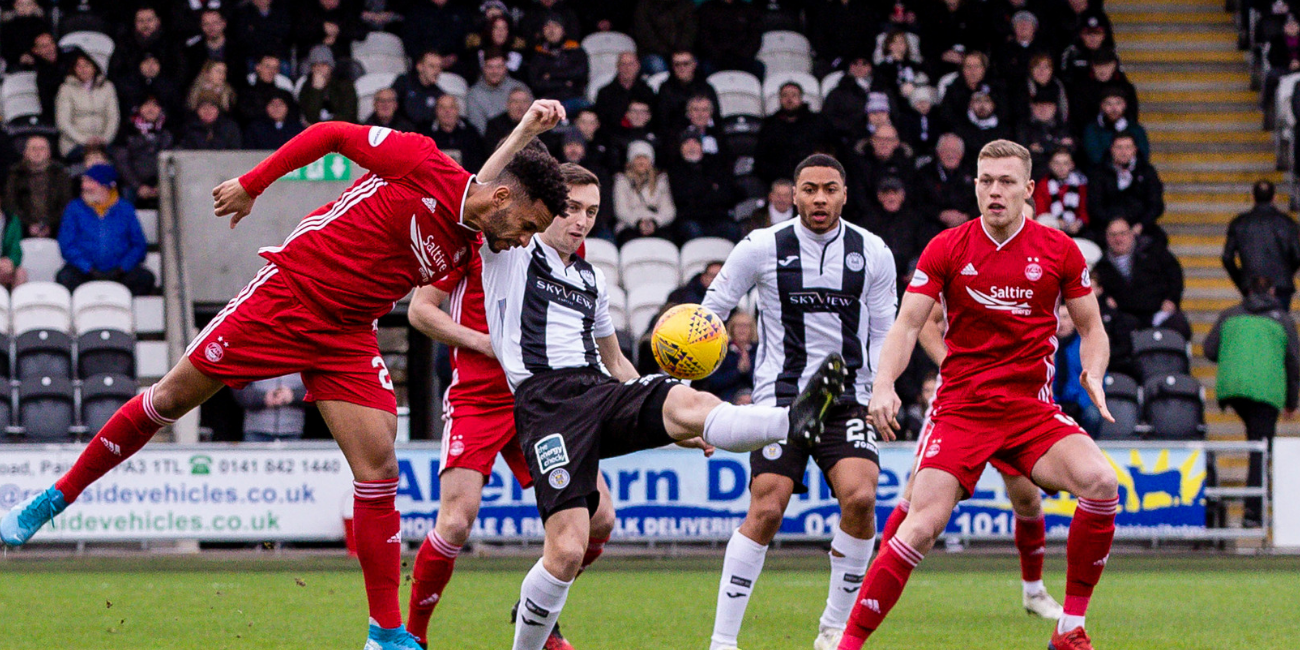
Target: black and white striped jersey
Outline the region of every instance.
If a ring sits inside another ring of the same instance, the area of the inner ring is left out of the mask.
[[[847,388],[842,399],[867,405],[881,347],[897,312],[896,275],[893,256],[882,239],[866,230],[841,220],[838,227],[822,235],[810,231],[798,218],[753,232],[736,246],[709,288],[703,304],[725,319],[752,288],[758,287],[759,344],[754,367],[754,403],[783,406],[791,403],[824,358],[838,351],[847,363],[851,388]]]
[[[529,246],[493,253],[487,245],[481,247],[485,309],[493,350],[505,371],[512,393],[526,379],[542,371],[586,367],[606,372],[600,360],[596,340],[616,333],[609,314],[605,279],[602,272],[575,255],[566,267],[557,251],[535,236]]]

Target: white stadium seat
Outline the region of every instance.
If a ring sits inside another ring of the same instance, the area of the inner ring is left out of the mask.
[[[354,58],[361,56],[376,55],[405,59],[406,55],[401,38],[394,34],[381,31],[371,31],[364,40],[354,41],[350,47]]]
[[[600,90],[601,89],[616,79],[618,73],[612,72],[599,76],[601,77],[591,76],[586,91],[587,100],[594,103]]]
[[[627,297],[624,291],[617,286],[611,285],[607,285],[607,292],[609,303],[609,313],[615,329],[621,331],[626,331],[628,326],[627,303]]]
[[[159,241],[159,215],[157,210],[147,209],[139,209],[136,214],[139,220],[148,245],[157,245]]]
[[[762,84],[755,75],[741,71],[722,71],[709,76],[707,81],[714,89],[719,99],[719,116],[723,118],[738,114],[760,116],[764,115],[762,93]]]
[[[1075,237],[1074,241],[1079,248],[1089,268],[1091,268],[1103,258],[1103,251],[1099,245],[1092,241],[1081,237]]]
[[[684,281],[688,281],[704,270],[709,263],[715,261],[725,261],[734,246],[732,242],[724,238],[712,237],[700,237],[687,242],[682,248],[680,257],[681,275]]]
[[[637,52],[637,46],[634,40],[625,33],[612,32],[595,32],[582,39],[581,44],[588,57],[590,79],[600,78],[615,73],[619,54],[626,52]]]
[[[766,66],[766,73],[791,71],[796,72],[811,73],[812,69],[811,47],[808,38],[799,32],[789,31],[769,31],[762,34],[762,43],[756,58]]]
[[[161,285],[163,279],[161,254],[157,252],[148,252],[142,265],[153,273],[156,282]]]
[[[358,97],[358,118],[362,123],[373,114],[373,105],[374,95],[381,90],[392,87],[398,75],[390,72],[383,72],[362,75],[353,83]]]
[[[130,333],[134,332],[134,313],[131,293],[125,286],[117,282],[101,281],[83,283],[72,293],[72,312],[75,329],[80,334],[95,330],[107,329],[121,331]]]
[[[68,333],[71,329],[71,296],[68,290],[58,283],[30,281],[15,288],[10,301],[14,336],[33,330],[55,330]]]
[[[667,70],[662,72],[656,73],[645,78],[645,82],[653,91],[657,93],[662,84],[669,78],[670,74]]]
[[[467,107],[466,100],[469,86],[465,78],[457,74],[448,72],[440,73],[436,83],[439,88],[444,92],[457,98],[460,108],[460,112],[463,117],[467,111]]]
[[[840,82],[845,75],[845,71],[833,71],[825,76],[820,83],[821,94],[823,101]]]
[[[27,238],[20,241],[23,254],[23,268],[27,268],[29,281],[53,282],[57,273],[64,264],[59,245],[57,240],[50,238]]]
[[[133,298],[133,309],[136,332],[140,334],[163,334],[165,330],[165,299],[161,296],[142,296]]]
[[[167,373],[171,366],[169,359],[168,345],[167,341],[137,341],[136,346],[136,369],[138,377],[142,379],[153,379],[160,378]]]
[[[777,72],[769,73],[763,83],[763,93],[766,112],[770,115],[780,110],[779,93],[781,87],[790,82],[796,83],[803,91],[804,101],[813,112],[820,112],[823,99],[819,82],[811,74],[799,72]]]
[[[620,276],[623,280],[622,284],[630,291],[643,283],[669,283],[676,285],[679,279],[680,256],[677,247],[669,240],[658,238],[639,238],[627,242],[620,251]]]
[[[10,295],[8,290],[0,286],[0,334],[8,335],[11,331],[10,308]]]
[[[597,268],[601,269],[605,276],[607,285],[612,287],[620,285],[619,258],[619,253],[617,248],[614,244],[603,239],[595,238],[588,238],[585,244],[585,258],[588,263]]]
[[[76,48],[80,49],[93,59],[99,67],[101,72],[106,74],[115,48],[114,40],[106,34],[93,31],[75,31],[67,34],[60,39],[58,44],[60,49],[65,50]]]
[[[629,331],[632,336],[639,339],[642,334],[647,331],[652,324],[652,320],[666,302],[669,294],[675,289],[675,285],[659,283],[639,284],[629,290],[627,298],[627,308]]]

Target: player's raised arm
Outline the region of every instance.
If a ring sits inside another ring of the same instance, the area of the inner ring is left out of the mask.
[[[408,309],[408,319],[415,328],[433,340],[455,347],[471,349],[487,356],[495,358],[491,345],[491,340],[488,334],[476,331],[460,324],[449,314],[440,307],[449,294],[433,285],[417,288]]]
[[[898,315],[883,344],[880,357],[880,365],[875,378],[868,408],[872,422],[885,441],[896,440],[896,432],[900,427],[896,417],[901,407],[901,401],[895,391],[895,382],[907,366],[919,335],[937,301],[925,294],[909,292],[904,295]]]
[[[478,182],[487,182],[493,180],[502,172],[513,157],[539,135],[553,128],[566,117],[565,109],[559,101],[542,99],[534,101],[520,122],[505,140],[501,143],[482,167],[477,176]]]
[[[764,257],[755,250],[758,246],[752,235],[746,237],[734,247],[706,292],[702,304],[726,321],[739,302],[756,284],[759,273],[758,265]]]
[[[1079,297],[1066,299],[1065,304],[1081,338],[1080,347],[1080,358],[1083,369],[1080,378],[1081,383],[1103,418],[1110,422],[1115,421],[1106,404],[1103,383],[1109,361],[1109,339],[1105,331],[1096,296],[1093,292]]]

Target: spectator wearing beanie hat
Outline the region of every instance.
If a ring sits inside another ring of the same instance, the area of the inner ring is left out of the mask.
[[[641,237],[664,236],[660,231],[670,225],[676,217],[676,208],[673,201],[668,176],[654,167],[655,159],[654,147],[645,141],[634,141],[628,146],[627,161],[624,171],[616,174],[614,188],[614,207],[617,224],[617,238],[620,245],[629,240]]]
[[[133,205],[119,198],[117,187],[117,172],[111,165],[97,164],[88,168],[81,178],[81,196],[70,202],[65,209],[59,231],[60,248],[66,263],[57,275],[57,281],[71,290],[88,281],[107,280],[123,283],[135,295],[148,295],[154,292],[155,277],[143,264],[147,246],[144,234]]]

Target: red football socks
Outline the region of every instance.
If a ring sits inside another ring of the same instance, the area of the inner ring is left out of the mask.
[[[606,545],[610,538],[607,536],[602,538],[594,537],[589,537],[589,543],[583,558],[579,572],[579,575],[592,565],[602,554]]]
[[[1069,530],[1067,544],[1067,580],[1065,592],[1064,613],[1069,616],[1084,616],[1094,588],[1098,582],[1109,557],[1115,530],[1114,522],[1118,509],[1118,497],[1107,500],[1093,500],[1080,498]]]
[[[453,545],[442,539],[435,530],[430,532],[418,551],[413,568],[413,583],[409,604],[407,630],[422,642],[427,642],[427,630],[430,617],[453,573],[456,559],[462,547]]]
[[[884,545],[868,571],[857,601],[854,605],[838,650],[859,650],[868,637],[875,631],[900,597],[912,571],[924,556],[896,536]]]
[[[174,423],[173,419],[163,418],[153,407],[153,386],[144,393],[133,397],[116,412],[90,442],[67,473],[55,482],[55,486],[63,495],[66,502],[71,503],[77,499],[84,489],[142,448],[163,426]]]
[[[400,529],[400,515],[395,509],[395,497],[398,485],[398,478],[377,481],[354,481],[354,514],[353,521],[358,557],[362,568],[371,618],[382,628],[398,627],[402,622],[398,594],[400,575],[400,556],[402,548]]]
[[[895,508],[891,512],[885,523],[883,530],[880,536],[880,542],[882,550],[893,536],[906,517],[910,507],[910,501],[900,499]]]
[[[1023,582],[1039,582],[1042,578],[1045,551],[1045,517],[1041,515],[1033,518],[1024,518],[1018,515],[1015,518],[1014,539],[1018,550]]]

